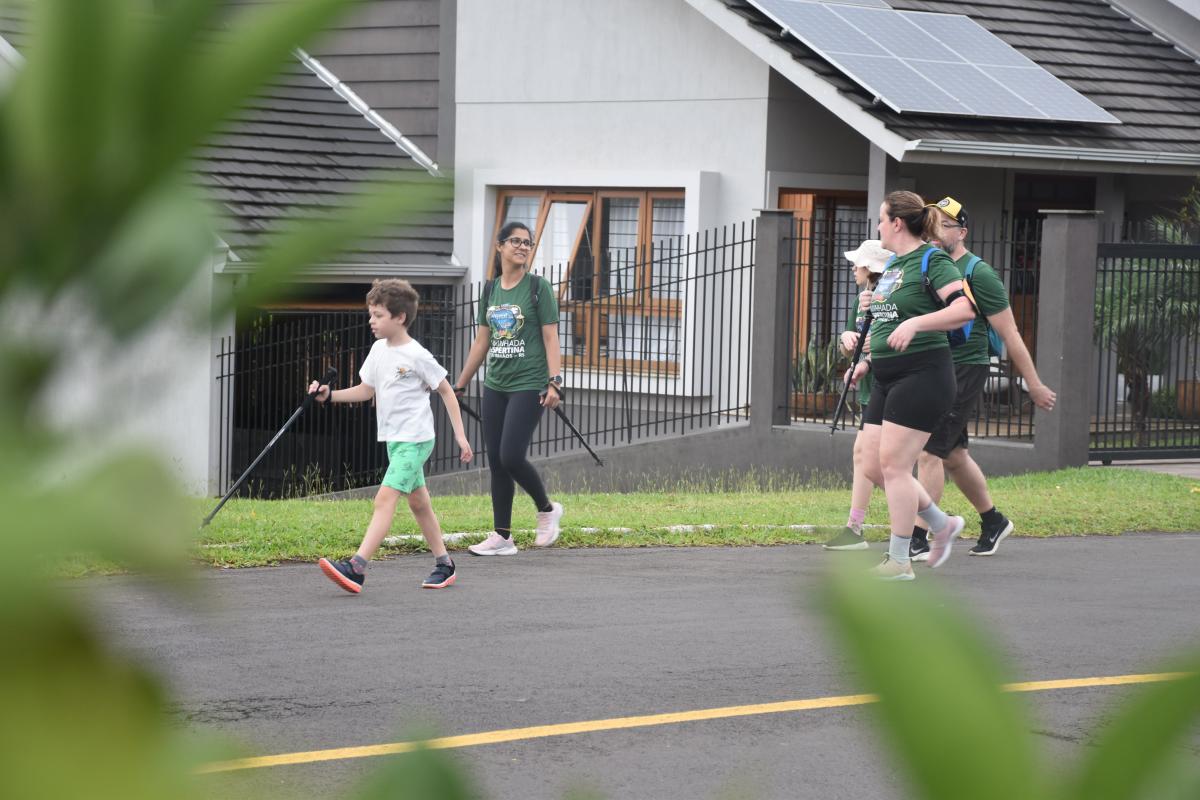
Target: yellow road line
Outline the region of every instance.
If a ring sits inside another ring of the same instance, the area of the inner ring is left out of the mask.
[[[533,739],[754,715],[858,706],[875,702],[878,698],[870,693],[713,708],[639,716],[623,717],[506,729],[426,740],[288,753],[211,763],[200,767],[199,773],[213,773],[379,756],[409,752],[418,748],[451,749]],[[1187,673],[1153,673],[1015,683],[1004,685],[1005,692],[1033,692],[1162,682],[1182,678]]]

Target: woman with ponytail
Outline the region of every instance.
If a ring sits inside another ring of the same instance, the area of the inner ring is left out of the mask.
[[[460,395],[487,358],[481,414],[490,469],[494,528],[485,541],[467,548],[473,555],[512,555],[518,553],[510,529],[516,483],[531,497],[537,509],[536,547],[553,545],[559,535],[563,506],[549,499],[540,476],[527,458],[527,451],[544,409],[554,409],[562,399],[561,354],[557,330],[558,308],[553,289],[545,279],[527,272],[534,244],[530,230],[522,223],[508,222],[498,234],[488,281],[480,303],[477,333],[455,387]]]
[[[946,516],[912,475],[918,456],[941,417],[952,407],[956,392],[955,375],[946,331],[958,328],[974,318],[975,311],[962,289],[962,278],[950,257],[927,242],[940,234],[938,211],[913,192],[898,191],[888,194],[880,208],[879,234],[882,246],[896,254],[873,289],[861,295],[864,308],[869,305],[873,320],[870,331],[871,352],[847,378],[853,385],[870,370],[875,379],[862,428],[864,467],[868,479],[884,488],[892,528],[888,554],[874,572],[881,580],[914,580],[909,549],[914,514],[927,521],[931,534],[930,567],[942,565],[964,524],[963,518]],[[932,292],[924,284],[927,275]]]

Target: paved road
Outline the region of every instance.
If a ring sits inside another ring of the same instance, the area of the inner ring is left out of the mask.
[[[79,586],[122,647],[159,668],[174,692],[182,725],[199,732],[219,732],[246,743],[247,754],[259,755],[404,741],[422,724],[448,736],[535,725],[848,694],[858,691],[851,668],[829,645],[812,597],[805,593],[833,557],[812,545],[768,548],[553,550],[500,559],[463,559],[459,585],[444,591],[419,590],[429,559],[413,556],[375,564],[363,596],[344,595],[311,565],[202,573],[202,600],[178,599],[134,578],[100,579]],[[479,746],[452,751],[490,798],[562,798],[571,787],[589,787],[610,798],[897,798],[905,794],[861,707],[733,718]],[[991,631],[1013,664],[1013,681],[1153,672],[1163,655],[1200,640],[1195,609],[1200,606],[1200,534],[1045,539],[1010,539],[996,558],[967,558],[965,547],[937,574],[921,568],[920,579],[945,584]],[[381,761],[369,758],[231,772],[202,778],[211,797],[334,797]],[[1073,754],[1125,688],[1079,689],[1025,695],[1047,755]]]

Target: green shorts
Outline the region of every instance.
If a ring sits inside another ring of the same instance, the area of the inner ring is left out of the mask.
[[[432,453],[435,441],[431,439],[423,442],[405,442],[391,441],[387,442],[389,465],[381,484],[397,491],[407,494],[426,485],[422,466]]]

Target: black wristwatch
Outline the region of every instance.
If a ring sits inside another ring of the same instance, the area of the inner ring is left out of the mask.
[[[563,385],[563,379],[561,374],[550,377],[549,382],[555,384],[557,388],[561,388]]]

